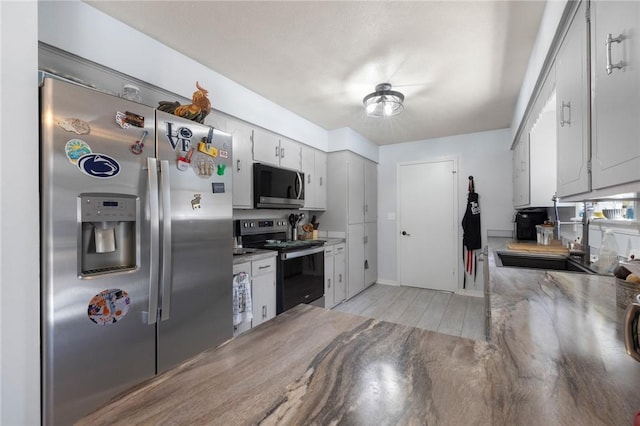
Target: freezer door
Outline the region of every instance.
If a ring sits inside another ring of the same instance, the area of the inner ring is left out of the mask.
[[[42,378],[43,424],[69,424],[103,404],[117,394],[155,374],[155,325],[148,325],[150,258],[148,244],[150,225],[146,212],[148,200],[145,196],[147,184],[146,156],[153,155],[154,109],[63,81],[46,78],[41,89],[41,236]],[[149,132],[143,152],[136,154],[130,149],[145,131]],[[117,121],[117,113],[134,113],[137,126]]]
[[[161,217],[162,274],[161,281],[161,313],[158,325],[158,372],[165,371],[205,350],[216,346],[232,337],[232,179],[231,136],[206,126],[165,113],[157,111],[157,157],[161,164],[160,183],[161,204],[164,208]]]

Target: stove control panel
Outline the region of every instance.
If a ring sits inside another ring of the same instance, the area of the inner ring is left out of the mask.
[[[243,219],[235,221],[236,235],[243,235],[262,234],[280,232],[287,232],[288,228],[286,219]]]

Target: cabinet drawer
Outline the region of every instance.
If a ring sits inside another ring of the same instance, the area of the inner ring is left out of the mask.
[[[275,273],[276,266],[276,262],[275,258],[268,258],[270,259],[265,259],[252,262],[252,275],[254,276],[261,275],[269,273]]]

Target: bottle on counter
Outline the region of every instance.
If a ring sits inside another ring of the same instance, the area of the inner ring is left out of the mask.
[[[612,273],[618,264],[618,253],[619,249],[613,231],[610,229],[605,229],[598,254],[598,260],[597,264],[599,272],[604,273]]]

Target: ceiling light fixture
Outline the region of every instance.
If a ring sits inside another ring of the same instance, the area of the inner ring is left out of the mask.
[[[383,83],[376,85],[375,92],[369,94],[363,98],[363,103],[367,116],[374,117],[390,117],[400,114],[404,108],[403,103],[404,99],[404,95],[399,92],[391,90],[392,86],[388,83]]]

